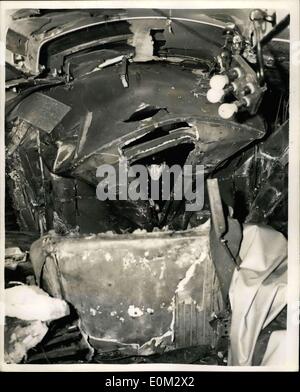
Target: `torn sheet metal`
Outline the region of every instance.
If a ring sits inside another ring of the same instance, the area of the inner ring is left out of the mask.
[[[267,137],[259,143],[250,147],[238,155],[216,173],[219,181],[222,197],[225,203],[233,208],[235,218],[248,223],[269,225],[287,236],[288,210],[287,195],[288,197],[288,181],[289,135],[288,128],[290,122],[286,121],[276,129]]]
[[[135,54],[133,60],[141,62],[146,61],[154,60],[154,41],[151,35],[151,30],[156,29],[161,29],[162,32],[166,27],[166,21],[162,19],[154,22],[153,20],[146,20],[142,21],[138,20],[132,20],[130,24],[130,29],[133,33],[128,42],[128,43],[135,48]]]
[[[255,345],[261,330],[267,326],[282,310],[286,306],[287,264],[287,241],[282,234],[269,227],[253,225],[245,225],[243,233],[243,238],[240,251],[240,256],[242,260],[239,271],[235,270],[233,276],[229,292],[232,314],[230,337],[231,345],[228,365],[239,366],[251,366]],[[279,362],[283,365],[282,357]]]
[[[157,232],[151,233],[135,232],[131,235],[121,235],[105,234],[86,237],[79,236],[64,238],[56,236],[47,236],[35,242],[31,249],[31,256],[36,276],[41,285],[54,296],[63,298],[74,306],[81,320],[83,330],[89,337],[90,344],[99,349],[109,351],[116,349],[133,354],[151,353],[166,349],[216,343],[215,333],[209,323],[212,314],[220,311],[223,305],[218,282],[209,253],[209,223],[195,230],[184,232]]]
[[[40,93],[36,92],[25,98],[19,105],[17,110],[16,115],[38,129],[43,131],[49,133],[61,122],[64,117],[71,109],[71,107],[47,95]]]
[[[173,151],[173,163],[178,163],[187,152],[188,156],[186,164],[204,164],[206,173],[211,172],[224,161],[248,144],[264,135],[263,124],[259,116],[231,121],[225,121],[219,117],[216,106],[209,103],[205,97],[208,81],[204,75],[195,74],[189,69],[172,64],[150,63],[131,63],[128,67],[128,76],[129,86],[125,90],[120,80],[120,64],[111,66],[72,81],[72,88],[61,86],[52,87],[45,96],[72,108],[61,120],[52,131],[50,136],[47,132],[39,132],[39,141],[36,136],[39,129],[19,118],[14,124],[12,133],[20,141],[18,145],[12,142],[12,159],[9,164],[12,181],[17,192],[13,192],[12,196],[18,211],[22,211],[21,227],[25,230],[32,226],[38,229],[42,209],[46,216],[44,229],[53,229],[54,210],[73,230],[78,225],[83,233],[94,233],[114,230],[145,228],[149,231],[158,226],[158,219],[149,203],[112,202],[106,203],[96,200],[96,188],[99,180],[96,176],[96,168],[104,163],[118,166],[120,158],[128,157],[130,164],[142,158],[151,161],[154,154],[167,154]],[[57,203],[55,189],[66,190],[66,194],[59,196],[63,203]],[[85,186],[89,191],[89,200],[84,199],[81,190]],[[36,118],[36,109],[33,105],[30,117]],[[29,193],[34,203],[24,199]],[[41,168],[43,168],[44,180],[41,185]],[[44,163],[38,165],[34,162]]]
[[[71,90],[66,91],[64,87],[58,87],[52,90],[50,94],[57,99],[65,102],[72,107],[72,111],[63,119],[57,132],[57,137],[60,141],[60,149],[71,142],[80,146],[75,155],[62,156],[64,171],[68,170],[74,176],[95,185],[97,181],[95,171],[98,166],[104,163],[117,164],[120,158],[129,147],[131,142],[139,144],[138,140],[147,134],[159,144],[161,134],[164,129],[169,129],[169,137],[172,141],[171,131],[181,127],[191,127],[197,130],[194,135],[198,142],[198,154],[205,155],[205,164],[214,166],[221,161],[255,139],[262,137],[264,133],[263,125],[258,117],[241,121],[231,121],[226,123],[219,118],[216,106],[208,103],[203,95],[196,95],[192,92],[196,89],[200,93],[205,93],[205,80],[199,80],[198,76],[178,66],[155,63],[150,65],[145,63],[137,64],[132,63],[128,67],[129,88],[124,89],[120,80],[120,65],[103,69],[100,73],[93,73],[82,79],[75,81]],[[59,151],[53,141],[49,141],[43,154],[48,167],[52,167],[55,174],[59,174],[62,163],[60,158],[55,156]],[[148,106],[166,109],[153,112],[149,111],[149,117],[139,119],[137,116],[135,121],[128,121],[138,110],[142,102]],[[217,148],[222,141],[224,149]],[[89,117],[87,122],[87,112]]]
[[[100,9],[96,10],[70,10],[63,13],[48,13],[42,9],[39,16],[24,15],[18,18],[18,22],[11,25],[7,34],[7,61],[13,65],[27,73],[37,75],[44,70],[45,65],[41,63],[43,50],[47,50],[47,45],[55,44],[53,48],[57,49],[56,42],[63,42],[74,47],[79,46],[78,42],[86,35],[86,42],[92,42],[93,36],[98,39],[97,45],[101,44],[101,37],[105,44],[105,39],[111,35],[119,36],[121,42],[128,33],[131,21],[143,23],[148,23],[150,19],[154,27],[158,24],[164,24],[167,28],[170,17],[169,12],[149,9],[140,9],[124,10],[120,9],[112,10]],[[170,42],[166,44],[166,49],[179,48],[190,51],[192,55],[198,52],[203,55],[205,51],[201,48],[206,47],[214,56],[222,44],[222,33],[225,23],[218,19],[200,13],[196,14],[195,10],[173,10],[172,19],[174,23],[173,29],[176,43],[174,46],[174,36],[170,34]],[[218,32],[219,39],[212,39],[212,32]],[[53,52],[52,47],[50,53]]]

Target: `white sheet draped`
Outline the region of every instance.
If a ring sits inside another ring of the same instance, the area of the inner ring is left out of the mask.
[[[252,365],[252,358],[256,342],[260,331],[270,323],[280,312],[286,304],[287,268],[287,241],[282,234],[269,227],[265,227],[254,225],[245,225],[243,232],[243,239],[241,244],[240,255],[242,261],[240,270],[234,272],[231,283],[229,294],[232,311],[232,319],[230,335],[231,343],[230,347],[228,364],[234,366],[248,366]],[[271,354],[272,359],[268,360],[268,355],[265,355],[262,365],[274,365],[276,361]],[[267,347],[267,352],[276,352],[275,342],[274,339],[270,339],[269,344],[272,348]],[[280,365],[284,364],[284,358],[279,358]],[[277,338],[277,343],[280,343]]]

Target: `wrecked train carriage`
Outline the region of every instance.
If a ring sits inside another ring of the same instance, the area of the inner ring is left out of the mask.
[[[60,13],[49,16],[30,17],[31,24],[45,25],[44,29],[31,26],[32,32],[27,37],[27,54],[23,62],[23,69],[36,74],[45,59],[41,54],[46,51],[48,78],[43,78],[39,89],[40,80],[35,79],[31,88],[42,90],[30,94],[9,113],[8,120],[13,126],[9,136],[8,155],[15,151],[12,166],[17,169],[10,174],[16,183],[14,189],[20,189],[20,198],[14,198],[23,229],[39,231],[41,224],[44,231],[53,228],[53,216],[57,215],[73,227],[80,226],[82,232],[100,232],[130,227],[152,229],[160,224],[148,205],[139,206],[141,212],[130,218],[130,211],[134,206],[130,205],[122,223],[117,216],[124,213],[124,208],[95,200],[94,188],[96,184],[95,169],[102,163],[118,164],[119,158],[127,158],[130,163],[140,161],[159,164],[162,159],[175,163],[204,164],[208,173],[243,147],[264,135],[264,125],[256,118],[241,122],[225,122],[219,117],[216,107],[208,103],[205,96],[212,59],[221,45],[222,37],[221,33],[213,35],[216,42],[210,42],[211,30],[221,30],[222,24],[215,25],[211,22],[188,21],[175,19],[170,32],[168,19],[163,17],[146,19],[134,18],[117,21],[112,17],[108,24],[98,20],[104,15],[93,16],[82,14],[93,20],[91,27],[65,26],[59,23],[64,16]],[[28,168],[30,175],[25,179],[18,167],[27,165],[29,155],[35,156]],[[33,57],[29,48],[34,45],[36,52],[35,64],[27,65]],[[32,190],[30,200],[26,200],[27,192],[23,192],[24,185]],[[17,24],[19,30],[24,22],[28,30],[27,19],[20,19]],[[103,38],[90,42],[95,33]],[[28,94],[32,89],[27,88],[19,93]],[[114,42],[107,43],[108,38],[115,37]],[[86,43],[78,44],[79,38]],[[199,40],[191,39],[196,34]],[[217,149],[221,142],[223,149]],[[8,38],[13,33],[9,29]],[[125,36],[120,34],[120,28]]]

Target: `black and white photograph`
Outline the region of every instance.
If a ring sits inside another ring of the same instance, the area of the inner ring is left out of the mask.
[[[275,370],[297,371],[299,350],[299,69],[300,61],[299,26],[299,2],[291,1],[232,1],[222,5],[222,1],[152,2],[108,1],[80,2],[1,1],[1,199],[1,335],[1,371],[17,371],[41,368],[51,372],[53,365],[110,371],[137,370]]]

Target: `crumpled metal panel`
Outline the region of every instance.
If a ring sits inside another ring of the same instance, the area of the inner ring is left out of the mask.
[[[78,32],[84,32],[84,29],[96,27],[100,32],[102,27],[107,28],[110,24],[127,22],[130,27],[130,21],[146,17],[141,22],[142,24],[150,18],[152,19],[154,29],[156,22],[160,23],[164,22],[166,31],[168,31],[169,21],[171,15],[173,21],[173,32],[176,37],[176,42],[175,47],[180,48],[189,49],[202,54],[209,50],[213,56],[222,44],[222,33],[225,23],[222,21],[206,15],[200,10],[172,10],[172,16],[169,10],[137,9],[121,10],[123,9],[98,9],[96,10],[72,10],[61,12],[51,13],[43,12],[38,16],[26,15],[16,16],[17,22],[12,23],[7,35],[8,50],[12,53],[18,54],[24,56],[24,61],[18,63],[8,56],[7,60],[13,65],[22,69],[27,72],[35,75],[39,74],[42,70],[39,65],[40,55],[43,46],[50,42],[65,36],[69,33]],[[172,50],[174,47],[174,38],[171,32],[168,35],[168,40],[166,48]],[[214,39],[212,32],[220,32],[219,38]],[[101,34],[99,34],[97,39],[101,39]],[[194,39],[196,35],[198,40]]]
[[[23,56],[24,61],[20,62],[15,61],[12,55],[6,59],[13,65],[35,75],[41,72],[39,64],[41,50],[45,45],[74,32],[82,32],[84,28],[105,27],[111,23],[115,23],[127,21],[129,26],[132,21],[141,21],[141,25],[152,21],[153,28],[157,28],[156,23],[165,24],[166,40],[165,48],[167,53],[181,49],[182,53],[187,50],[199,55],[210,53],[213,57],[217,48],[222,46],[222,32],[227,22],[235,23],[243,33],[248,34],[249,10],[195,10],[186,10],[175,9],[171,10],[151,9],[110,9],[84,10],[66,10],[62,12],[50,13],[45,10],[20,10],[12,15],[13,22],[8,31],[7,38],[7,46],[10,54],[17,54]],[[286,31],[281,36],[285,42],[288,38],[288,35]],[[214,36],[219,33],[219,38]],[[97,37],[101,39],[101,34]]]
[[[145,159],[169,146],[183,146],[188,143],[192,147],[185,163],[194,165],[203,164],[208,174],[224,161],[248,144],[264,135],[264,128],[260,117],[246,118],[237,118],[231,121],[225,121],[218,116],[217,106],[208,102],[205,95],[208,87],[208,80],[205,72],[195,72],[179,65],[158,63],[133,63],[128,65],[128,88],[124,88],[120,79],[121,65],[114,65],[78,78],[68,85],[55,86],[48,90],[44,90],[43,95],[62,103],[71,108],[51,133],[41,132],[37,141],[37,128],[32,126],[23,130],[21,120],[14,122],[13,130],[19,138],[23,138],[21,144],[12,143],[16,155],[21,154],[23,158],[19,160],[13,159],[9,167],[17,173],[28,171],[22,168],[37,155],[41,162],[30,176],[34,196],[39,191],[41,195],[39,204],[49,218],[47,229],[53,228],[51,207],[57,203],[50,199],[55,196],[46,185],[62,177],[72,178],[75,193],[78,181],[86,183],[91,189],[90,196],[97,185],[96,170],[99,165],[109,163],[117,166],[121,158],[127,157],[130,163],[134,163],[137,159]],[[140,203],[120,202],[102,203],[97,200],[79,212],[82,194],[79,189],[76,207],[72,208],[74,219],[55,208],[60,217],[73,227],[79,225],[82,233],[99,232],[121,228],[144,228],[151,230],[159,225],[148,202]],[[100,216],[97,225],[88,225],[89,217],[94,215]],[[37,180],[41,175],[41,168],[45,174],[43,189]],[[16,107],[11,114],[12,119],[21,117]],[[82,215],[87,215],[86,225],[82,226],[80,220]],[[108,222],[107,215],[111,215],[114,221]],[[101,220],[104,210],[108,213]],[[67,195],[60,198],[69,199]]]
[[[89,337],[91,344],[104,350],[120,349],[138,354],[150,354],[161,350],[195,345],[214,344],[216,336],[209,322],[213,314],[221,310],[222,302],[219,286],[209,252],[209,222],[196,229],[184,232],[156,232],[152,233],[136,232],[130,235],[120,235],[106,234],[82,237],[74,236],[65,237],[47,236],[37,241],[32,245],[30,254],[37,279],[48,292],[55,296],[63,298],[74,306],[81,320],[81,326]]]
[[[219,118],[217,106],[206,101],[207,81],[203,75],[197,75],[179,66],[158,63],[146,64],[129,64],[128,69],[129,88],[124,88],[120,80],[121,66],[117,65],[88,75],[73,82],[71,89],[64,86],[56,86],[48,92],[49,96],[73,108],[63,119],[55,131],[54,143],[42,136],[41,142],[46,144],[46,153],[52,148],[51,155],[44,153],[45,161],[56,175],[69,170],[73,175],[96,185],[95,170],[101,163],[118,163],[120,156],[124,155],[129,144],[147,134],[153,134],[153,139],[158,139],[155,134],[159,127],[184,122],[193,135],[189,139],[199,146],[198,153],[204,156],[204,163],[213,166],[225,159],[250,142],[264,135],[264,127],[259,117],[226,121]],[[140,109],[141,105],[147,105],[163,109],[147,119],[128,121],[130,117]],[[55,139],[61,140],[57,148]],[[64,147],[71,153],[66,155]],[[224,148],[220,149],[220,142]]]
[[[219,179],[222,197],[225,203],[233,207],[234,215],[238,220],[250,223],[263,224],[269,225],[287,236],[288,210],[287,196],[288,190],[289,131],[288,133],[289,121],[285,122],[272,131],[269,136],[257,144],[250,147],[238,155],[216,173]]]
[[[260,144],[256,158],[257,162],[257,182],[256,186],[257,190],[254,194],[249,210],[249,214],[246,218],[246,222],[253,223],[267,224],[287,235],[288,213],[287,203],[288,189],[289,135],[288,131],[289,121],[286,121],[273,132],[266,141]]]

